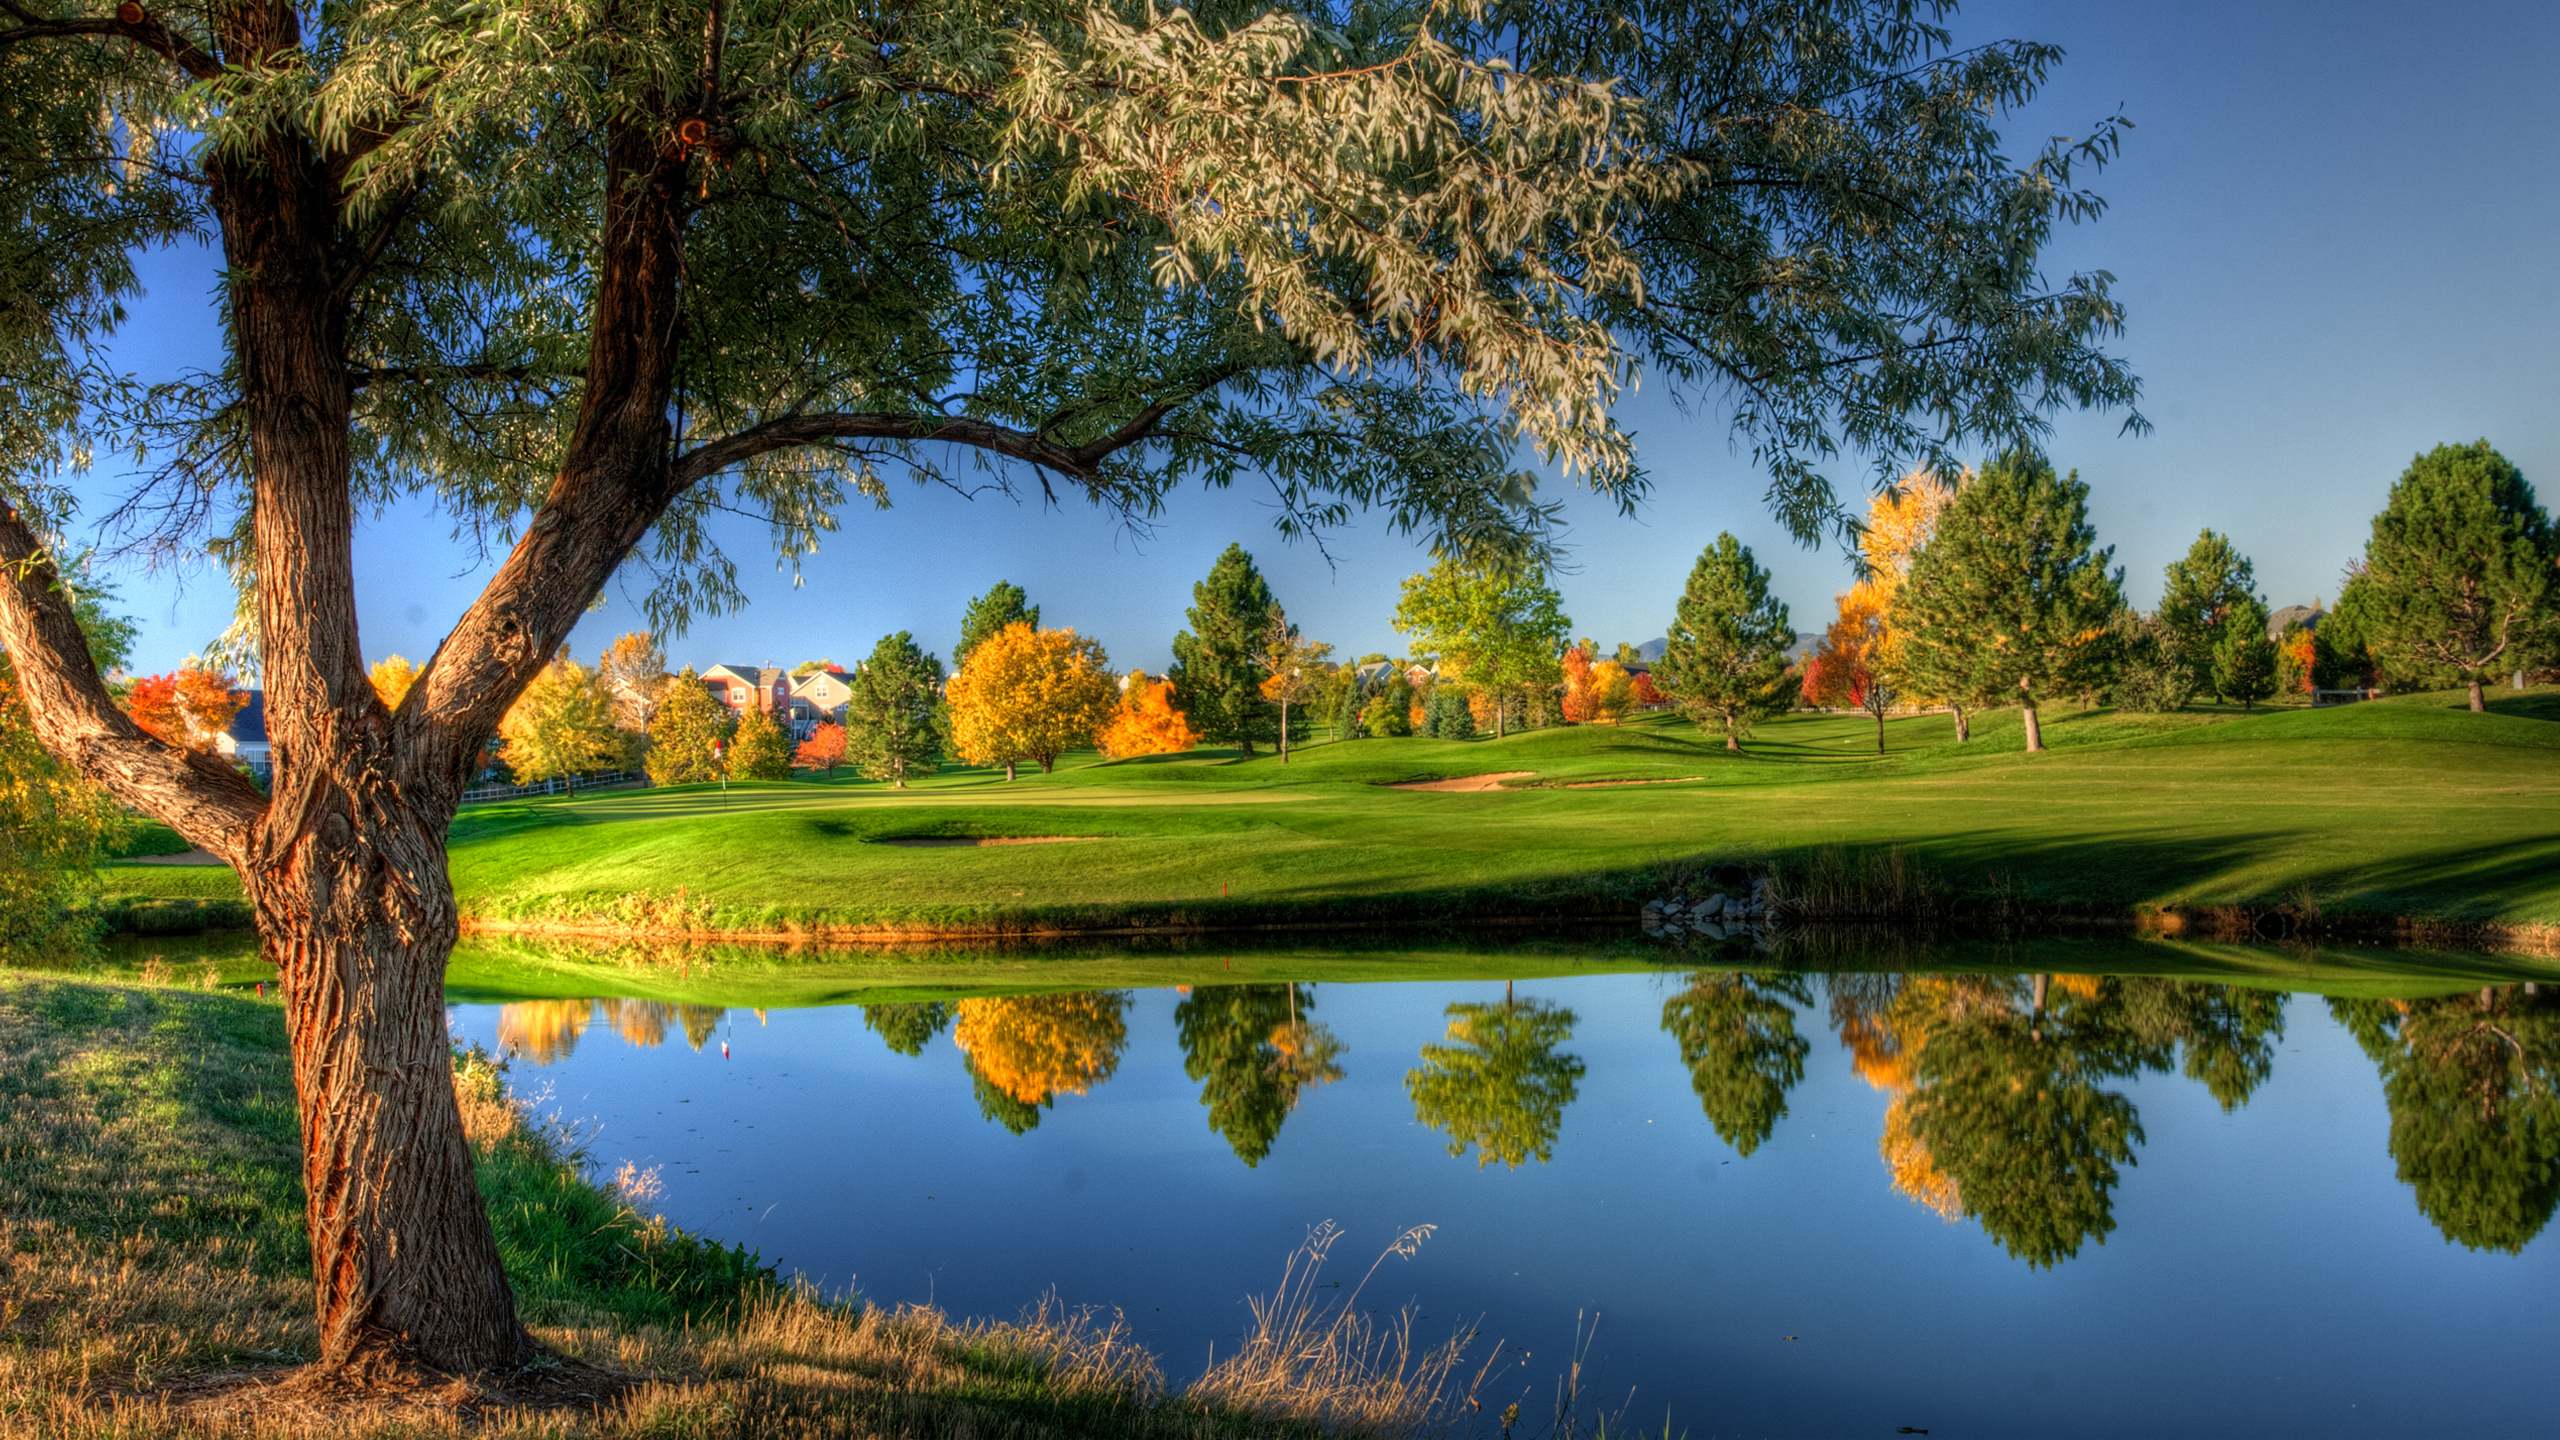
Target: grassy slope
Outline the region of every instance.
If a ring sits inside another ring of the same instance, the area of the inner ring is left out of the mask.
[[[1647,892],[1666,868],[1701,858],[1791,857],[1825,846],[1907,845],[1961,891],[1999,884],[2044,901],[2101,907],[2267,901],[2309,890],[2330,910],[2528,923],[2560,918],[2560,696],[2500,696],[2501,713],[2472,717],[2439,695],[2320,711],[2192,712],[2168,717],[2049,711],[2049,755],[2019,754],[2014,711],[1982,717],[1971,744],[1956,746],[1943,716],[1890,721],[1887,756],[1873,754],[1874,725],[1861,717],[1791,716],[1769,724],[1737,758],[1666,716],[1615,729],[1580,727],[1465,743],[1376,739],[1302,747],[1290,765],[1204,753],[1115,764],[1085,762],[1008,786],[986,771],[956,771],[903,793],[856,781],[681,789],[477,807],[456,824],[452,864],[465,904],[493,919],[607,913],[631,895],[709,902],[724,925],[1275,918],[1313,902],[1347,918],[1545,908],[1575,896],[1618,908]],[[1089,843],[910,850],[865,841],[930,834],[1101,836]],[[1532,771],[1499,793],[1418,793],[1381,789],[1381,782]],[[141,879],[200,895],[229,876]],[[1556,786],[1622,778],[1680,783],[1577,790]]]

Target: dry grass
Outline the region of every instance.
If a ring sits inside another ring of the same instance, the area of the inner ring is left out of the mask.
[[[1464,1340],[1417,1348],[1408,1316],[1377,1326],[1354,1303],[1321,1303],[1314,1278],[1338,1235],[1328,1226],[1289,1262],[1279,1294],[1255,1307],[1259,1333],[1197,1384],[1175,1391],[1117,1315],[1042,1302],[1013,1322],[958,1320],[924,1307],[858,1309],[745,1275],[721,1306],[688,1308],[678,1323],[632,1323],[633,1288],[568,1293],[527,1273],[517,1280],[534,1333],[559,1356],[493,1392],[463,1382],[358,1404],[319,1401],[284,1384],[313,1347],[289,1074],[277,1008],[236,994],[73,983],[0,971],[0,1440],[156,1440],[185,1436],[328,1440],[471,1435],[587,1437],[946,1437],[963,1440],[1074,1436],[1177,1440],[1417,1433],[1444,1416]],[[496,1217],[572,1200],[571,1229],[607,1214],[620,1240],[678,1253],[698,1243],[641,1214],[654,1178],[636,1170],[600,1183],[580,1175],[560,1136],[534,1121],[484,1056],[458,1056],[456,1088]],[[500,1218],[502,1247],[531,1233]]]

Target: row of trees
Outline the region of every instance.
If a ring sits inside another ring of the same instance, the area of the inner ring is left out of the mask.
[[[2135,1102],[2117,1083],[2172,1072],[2202,1085],[2226,1113],[2242,1108],[2271,1075],[2284,1032],[2284,996],[2264,990],[2154,977],[1845,974],[1826,977],[1828,1018],[1858,1075],[1890,1097],[1878,1150],[1895,1189],[1950,1219],[1970,1218],[2014,1256],[2040,1268],[2059,1264],[2113,1231],[2112,1196],[2145,1137]],[[2329,1007],[2380,1069],[2390,1120],[2388,1150],[2420,1209],[2448,1238],[2476,1249],[2518,1252],[2547,1226],[2560,1197],[2560,1001],[2506,986],[2416,1000],[2329,1000]],[[1576,1012],[1505,988],[1501,1000],[1448,1005],[1444,1036],[1423,1048],[1403,1080],[1417,1120],[1482,1165],[1549,1162],[1587,1066],[1571,1049]],[[1064,1095],[1084,1094],[1112,1078],[1126,1049],[1129,995],[1084,993],[864,1006],[864,1021],[898,1053],[919,1056],[934,1036],[951,1029],[986,1116],[1022,1134]],[[1346,1046],[1319,1020],[1313,985],[1229,985],[1191,989],[1174,1009],[1178,1040],[1210,1125],[1248,1167],[1259,1164],[1306,1093],[1343,1077]],[[1699,971],[1665,1000],[1660,1017],[1712,1129],[1743,1158],[1769,1142],[1813,1051],[1805,1020],[1820,1013],[1814,981],[1802,975]],[[510,1049],[546,1064],[569,1053],[593,1013],[588,1001],[510,1005],[501,1028]],[[697,1048],[719,1022],[718,1010],[606,1001],[605,1019],[634,1044],[661,1044],[675,1018]]]
[[[1861,534],[1861,580],[1838,598],[1837,613],[1794,687],[1809,704],[1868,710],[1878,722],[1893,708],[1946,707],[1962,740],[1974,711],[2010,703],[2021,707],[2026,748],[2043,749],[2039,705],[2058,696],[2103,697],[2130,711],[2175,711],[2203,693],[2248,707],[2279,693],[2352,685],[2467,686],[2476,711],[2488,681],[2560,662],[2560,538],[2520,472],[2484,441],[2420,454],[2394,486],[2333,612],[2275,635],[2249,559],[2211,529],[2165,571],[2161,605],[2147,616],[2132,610],[2087,517],[2087,486],[2031,452],[2013,451],[1950,482],[1923,471],[1874,501]],[[1755,660],[1754,687],[1736,687],[1727,713],[1742,722],[1787,703],[1771,651],[1774,627],[1759,642],[1723,633],[1705,651],[1736,670]],[[1759,573],[1729,553],[1709,552],[1691,586],[1716,596],[1715,613],[1744,613]]]

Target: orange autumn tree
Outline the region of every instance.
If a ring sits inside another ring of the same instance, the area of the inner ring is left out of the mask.
[[[1841,600],[1844,617],[1854,607],[1873,635],[1861,658],[1866,668],[1882,679],[1892,694],[1890,704],[1949,704],[1959,707],[1959,730],[1964,697],[1922,694],[1901,662],[1900,638],[1892,627],[1893,601],[1909,573],[1914,557],[1933,538],[1938,520],[1956,489],[1932,470],[1916,469],[1903,477],[1896,493],[1880,493],[1873,498],[1859,539],[1864,575]],[[1868,708],[1862,700],[1851,700],[1846,708]]]
[[[234,677],[205,669],[191,659],[175,672],[133,680],[123,706],[140,727],[167,744],[191,751],[210,752],[249,698]]]
[[[801,742],[795,750],[792,763],[795,767],[830,774],[845,762],[847,747],[847,734],[843,725],[832,722],[822,722],[814,728],[809,738]]]
[[[1884,616],[1862,586],[1837,596],[1839,612],[1805,666],[1802,691],[1807,703],[1824,708],[1861,710],[1875,717],[1877,727],[1877,753],[1885,753],[1884,715],[1898,700],[1884,664],[1887,636]]]
[[[1587,639],[1567,648],[1560,662],[1565,678],[1560,708],[1565,721],[1576,724],[1589,723],[1598,716],[1599,708],[1594,689],[1594,645]]]
[[[1174,706],[1171,680],[1150,680],[1143,671],[1132,671],[1127,678],[1119,708],[1097,737],[1098,748],[1113,759],[1190,750],[1200,743],[1183,712]]]
[[[954,746],[971,765],[1004,765],[1010,782],[1020,761],[1032,760],[1047,774],[1065,751],[1086,745],[1111,721],[1120,700],[1101,645],[1068,629],[1036,629],[1026,622],[1014,622],[970,650],[961,670],[945,686]]]
[[[1125,1016],[1131,1001],[1121,992],[1091,991],[1066,994],[964,999],[958,1003],[953,1038],[978,1080],[1025,1106],[1049,1106],[1058,1094],[1083,1094],[1113,1075],[1127,1038]]]

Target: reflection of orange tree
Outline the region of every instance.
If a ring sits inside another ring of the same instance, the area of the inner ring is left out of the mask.
[[[2020,1007],[2012,982],[2007,1006],[1982,1005],[1950,1017],[1919,1050],[1915,1085],[1906,1100],[1911,1133],[1956,1185],[1963,1210],[2014,1257],[2047,1269],[2075,1255],[2086,1240],[2102,1241],[2113,1230],[2112,1192],[2143,1136],[2131,1099],[2100,1087],[2096,1081],[2166,1066],[2167,1050],[2141,1043],[2110,995],[2112,981],[2066,987],[2046,1005]]]
[[[982,1108],[1018,1132],[1037,1124],[1037,1108],[1053,1105],[1056,1094],[1082,1094],[1111,1077],[1126,1041],[1125,1015],[1130,1003],[1126,993],[1093,991],[1067,994],[966,999],[957,1003],[953,1039],[967,1057],[968,1069],[980,1088]],[[990,1099],[1012,1102],[988,1108]]]

